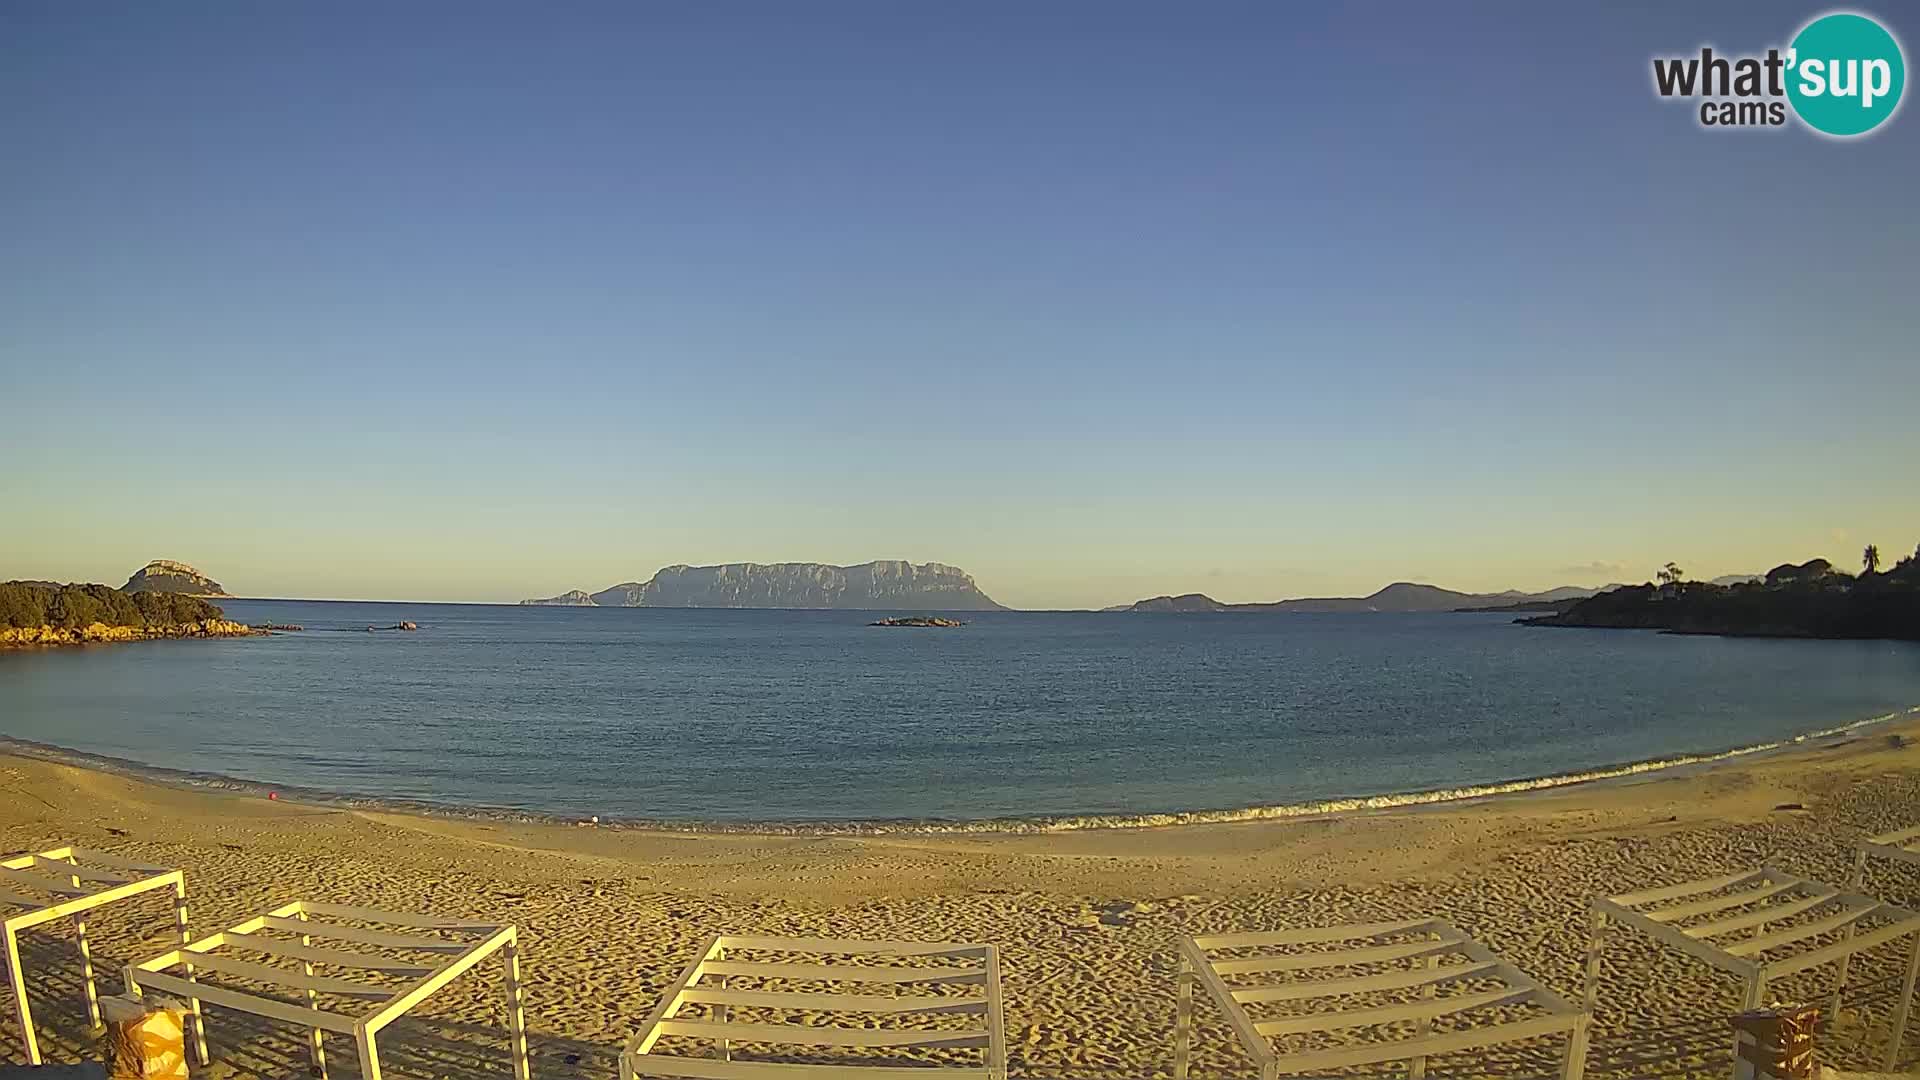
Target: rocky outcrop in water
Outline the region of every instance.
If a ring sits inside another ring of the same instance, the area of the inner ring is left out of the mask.
[[[877,561],[853,566],[837,566],[815,563],[739,563],[697,567],[684,565],[665,566],[646,582],[626,582],[588,596],[594,606],[701,608],[1001,610],[1001,606],[985,595],[967,572],[947,564]],[[530,601],[526,603],[549,603],[580,594],[570,593],[549,601]]]
[[[216,598],[229,596],[222,586],[190,565],[172,560],[156,559],[132,575],[123,587],[125,592],[162,592]]]

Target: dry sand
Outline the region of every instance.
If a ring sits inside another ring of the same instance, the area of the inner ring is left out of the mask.
[[[1859,837],[1920,823],[1920,723],[1909,721],[1701,770],[1413,810],[1358,812],[1317,819],[1040,835],[817,837],[685,834],[454,820],[289,803],[178,787],[24,757],[0,757],[0,850],[34,850],[63,840],[185,869],[198,934],[297,898],[512,921],[522,929],[535,1078],[613,1077],[619,1047],[711,932],[982,941],[1002,946],[1012,1076],[1135,1078],[1170,1075],[1174,941],[1179,934],[1300,927],[1435,914],[1448,918],[1571,1000],[1580,998],[1585,898],[1772,864],[1824,881],[1845,882]],[[1609,948],[1588,1075],[1603,1077],[1727,1076],[1734,981],[1628,933]],[[490,963],[430,1001],[418,1022],[402,1022],[383,1038],[383,1065],[392,1077],[508,1076],[497,969]],[[30,935],[27,951],[47,1059],[70,1062],[90,1053],[71,945],[64,933]],[[1823,1060],[1838,1067],[1878,1068],[1905,953],[1895,945],[1855,968],[1863,990],[1823,1045]],[[303,1076],[304,1032],[210,1007],[216,1077]],[[124,906],[92,923],[103,970],[168,949],[169,907],[153,898]],[[1557,1076],[1557,1045],[1543,1043],[1514,1052],[1436,1060],[1431,1076]],[[1196,1076],[1253,1076],[1214,1010],[1203,999]],[[1920,875],[1880,870],[1867,890],[1895,903],[1920,903]],[[1817,998],[1829,971],[1776,986],[1781,997]],[[333,1076],[356,1075],[350,1040],[328,1039]],[[22,1060],[10,1014],[0,1024],[7,1060]],[[1901,1060],[1920,1060],[1920,1031]],[[1394,1065],[1359,1074],[1402,1075]]]

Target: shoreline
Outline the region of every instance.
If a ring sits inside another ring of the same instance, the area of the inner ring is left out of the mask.
[[[738,821],[571,815],[509,806],[478,806],[364,795],[272,783],[220,773],[182,770],[0,735],[0,754],[90,770],[181,790],[267,798],[290,805],[402,815],[449,821],[580,827],[626,832],[683,835],[795,837],[799,838],[1052,836],[1072,833],[1125,832],[1267,822],[1327,820],[1389,810],[1446,810],[1496,800],[1599,787],[1622,782],[1686,776],[1739,762],[1787,755],[1824,740],[1853,736],[1879,726],[1920,719],[1920,704],[1904,709],[1761,743],[1608,765],[1577,771],[1448,788],[1349,796],[1303,802],[1126,814],[1089,814],[971,819],[751,820]]]
[[[271,636],[273,631],[222,618],[210,618],[196,622],[155,627],[93,623],[83,627],[65,628],[48,625],[33,627],[0,627],[0,649],[28,649],[135,643],[168,640],[183,640]]]
[[[66,842],[184,871],[199,936],[296,898],[514,924],[520,932],[535,1075],[555,1080],[613,1076],[620,1046],[712,934],[989,942],[1002,950],[1012,1080],[1167,1077],[1176,989],[1173,960],[1180,936],[1443,917],[1570,1001],[1581,997],[1588,947],[1586,899],[1773,865],[1821,882],[1849,882],[1857,840],[1920,823],[1920,715],[1908,710],[1877,726],[1864,724],[1717,761],[1467,800],[1175,827],[901,835],[771,835],[700,833],[382,811],[153,779],[0,751],[0,850],[31,851]],[[1587,1073],[1596,1080],[1724,1080],[1725,1016],[1741,1008],[1737,986],[1710,967],[1683,962],[1642,935],[1619,934],[1607,945]],[[502,1075],[497,974],[455,981],[382,1039],[382,1053],[397,1074],[476,1080]],[[1880,1062],[1908,948],[1888,944],[1855,963],[1859,992],[1822,1037],[1824,1063],[1856,1069]],[[32,963],[43,1048],[53,1063],[86,1060],[96,1051],[78,981],[79,955],[59,937],[38,941]],[[215,1061],[202,1080],[274,1080],[305,1068],[307,1033],[221,1012],[210,1025]],[[97,967],[108,972],[179,947],[174,921],[155,904],[103,907],[87,923]],[[1558,1074],[1559,1043],[1443,1059],[1443,1072],[1502,1080]],[[1203,1076],[1246,1075],[1230,1038],[1208,1038],[1196,1049]],[[1864,891],[1913,907],[1920,883],[1880,869]],[[1825,1000],[1831,975],[1820,970],[1778,980],[1784,999]],[[0,1061],[20,1052],[0,1039]],[[798,1022],[833,1022],[814,1010]]]

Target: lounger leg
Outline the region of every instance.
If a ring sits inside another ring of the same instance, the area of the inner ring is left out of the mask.
[[[1850,973],[1851,953],[1841,956],[1839,961],[1835,987],[1827,1008],[1827,1021],[1829,1031],[1839,1021],[1842,999]],[[1856,852],[1855,864],[1850,884],[1852,891],[1859,892],[1863,887],[1868,855],[1864,848]],[[1843,933],[1843,941],[1851,941],[1856,931],[1856,925],[1849,922]]]
[[[87,1002],[91,1032],[98,1033],[104,1029],[99,1004],[97,987],[87,932],[86,922],[83,917],[76,917],[74,924],[76,941],[82,964],[83,983]],[[70,875],[69,879],[76,890],[84,887],[80,877]],[[66,861],[71,865],[76,863],[70,854]]]
[[[510,1046],[515,1080],[530,1080],[529,1051],[527,1041],[523,990],[517,944],[517,930],[508,937],[502,951],[503,983],[506,999]]]
[[[196,1056],[198,1063],[203,1066],[209,1065],[210,1061],[201,1001],[194,996],[188,1002]],[[180,943],[183,948],[192,942],[188,922],[188,911],[184,883],[179,883],[174,886],[174,899],[176,926]],[[197,982],[193,965],[189,962],[182,965],[185,977],[191,982]]]
[[[1174,1080],[1187,1080],[1189,1068],[1193,998],[1195,975],[1187,958],[1182,954],[1176,979],[1176,1020],[1174,1050]]]
[[[362,1080],[380,1080],[381,1074],[375,1035],[374,1031],[368,1029],[363,1025],[358,1025],[355,1032],[361,1066]]]
[[[1427,1059],[1424,1055],[1409,1059],[1409,1080],[1426,1080]],[[1432,1026],[1432,1017],[1423,1017],[1416,1024],[1416,1038],[1424,1038],[1431,1034]],[[1421,995],[1422,999],[1431,999],[1436,995],[1437,989],[1433,983],[1429,982],[1422,988]],[[1438,954],[1428,956],[1423,963],[1424,967],[1430,970],[1438,967],[1439,959]],[[1429,934],[1429,939],[1439,941],[1439,934]]]
[[[22,1030],[24,1044],[29,1064],[35,1066],[42,1064],[28,999],[26,978],[20,962],[17,939],[17,932],[11,924],[7,924],[4,929],[5,959],[10,978],[15,1017]]]
[[[1576,1019],[1573,1027],[1570,1032],[1562,1074],[1563,1080],[1583,1080],[1588,1045],[1590,1016],[1582,1015]]]
[[[717,1056],[722,1061],[731,1061],[731,1041],[723,1038],[717,1042],[716,1050]],[[716,1020],[723,1024],[728,1021],[729,1007],[723,1003],[716,1006]],[[718,986],[723,992],[729,987],[729,979],[723,975],[718,981]]]
[[[1585,969],[1584,1008],[1589,1017],[1593,1015],[1597,1002],[1602,953],[1610,931],[1605,914],[1596,907],[1589,910],[1589,939]]]
[[[1763,1002],[1767,980],[1764,974],[1755,974],[1747,985],[1743,1001],[1743,1011],[1750,1011],[1760,1008]],[[1741,1033],[1736,1030],[1733,1041],[1733,1059],[1737,1064],[1740,1055]]]
[[[1893,1072],[1898,1059],[1905,1030],[1909,1017],[1911,1002],[1915,987],[1916,977],[1920,977],[1920,935],[1916,935],[1904,979],[1900,997],[1896,1010],[1891,1041],[1887,1054],[1884,1072]]]
[[[320,1080],[326,1080],[327,1074],[322,1028],[316,1026],[309,1030],[310,1070],[312,1075]],[[321,1011],[318,1002],[318,993],[310,985],[306,991],[306,998],[310,1009],[317,1013]],[[311,960],[302,960],[302,974],[310,980],[315,976],[315,967]],[[311,947],[312,935],[302,934],[299,939],[302,948]],[[296,918],[302,922],[309,921],[309,915],[303,910],[296,913]]]
[[[91,1031],[99,1032],[103,1027],[95,975],[85,919],[75,918],[74,925],[76,944],[81,960],[83,981]]]

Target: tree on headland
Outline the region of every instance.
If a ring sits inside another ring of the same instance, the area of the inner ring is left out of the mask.
[[[1576,601],[1561,612],[1522,621],[1535,625],[1657,629],[1686,633],[1850,639],[1894,639],[1920,642],[1920,550],[1884,570],[1878,546],[1868,546],[1862,554],[1866,571],[1857,578],[1822,558],[1778,565],[1767,573],[1763,584],[1723,587],[1707,582],[1686,581],[1678,565],[1669,562],[1658,571],[1658,583],[1623,586]]]

